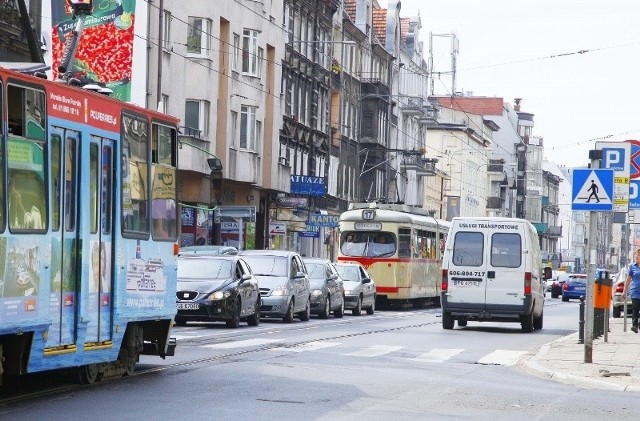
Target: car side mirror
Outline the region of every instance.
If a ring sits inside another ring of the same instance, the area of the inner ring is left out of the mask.
[[[369,278],[363,278],[362,281],[363,284],[370,283],[371,281],[371,279]]]
[[[306,277],[306,273],[299,271],[301,272],[297,272],[294,278],[296,278],[297,279]]]
[[[241,281],[246,281],[251,279],[251,275],[249,274],[243,274],[241,278]]]
[[[331,281],[336,281],[338,278],[339,277],[335,274],[331,274],[333,275],[330,275],[328,279]]]

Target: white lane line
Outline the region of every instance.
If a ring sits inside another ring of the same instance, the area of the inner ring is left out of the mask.
[[[518,362],[521,357],[527,353],[526,351],[504,350],[495,350],[477,361],[478,364],[489,365],[499,365],[510,366],[514,365]]]
[[[221,343],[219,344],[215,344],[203,345],[202,347],[206,348],[219,349],[230,349],[255,346],[270,344],[276,342],[281,342],[281,340],[275,339],[249,339],[247,340]]]
[[[367,357],[376,357],[391,353],[399,350],[404,347],[398,346],[375,345],[361,350],[345,354],[343,354],[348,356]]]
[[[313,351],[321,349],[326,348],[337,346],[342,343],[336,342],[314,341],[310,342],[291,347],[279,347],[271,349],[274,351],[281,351],[298,352]]]
[[[465,350],[463,349],[441,349],[435,348],[428,352],[420,355],[414,359],[421,362],[428,362],[439,363],[443,362]]]

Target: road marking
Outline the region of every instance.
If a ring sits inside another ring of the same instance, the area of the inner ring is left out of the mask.
[[[477,361],[478,364],[489,365],[498,365],[511,366],[516,364],[521,357],[527,353],[526,351],[502,350],[496,350]]]
[[[464,349],[441,349],[435,348],[428,352],[420,355],[413,359],[422,362],[427,362],[440,363],[447,360],[452,357],[464,351]]]
[[[255,346],[270,344],[276,342],[281,342],[281,340],[275,339],[249,339],[240,341],[228,342],[216,344],[203,345],[202,347],[216,349],[230,349]]]
[[[349,356],[368,357],[376,357],[388,354],[402,349],[402,347],[400,346],[375,345],[361,350],[345,354],[343,354]]]
[[[291,347],[280,347],[274,348],[271,350],[280,351],[298,352],[313,351],[321,349],[332,347],[340,345],[342,343],[337,342],[315,341],[305,343]]]

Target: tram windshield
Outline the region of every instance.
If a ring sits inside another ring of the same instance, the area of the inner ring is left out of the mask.
[[[347,231],[342,234],[341,239],[341,253],[346,256],[361,257],[388,257],[395,254],[397,246],[396,240],[393,234],[386,232],[373,231],[369,232],[357,231]]]

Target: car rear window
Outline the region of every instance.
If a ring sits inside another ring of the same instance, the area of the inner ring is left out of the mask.
[[[327,269],[325,265],[320,263],[316,263],[304,262],[308,272],[309,278],[314,279],[327,279]]]
[[[345,266],[335,265],[336,269],[340,277],[341,278],[346,281],[357,281],[359,280],[358,273],[358,267],[352,266]]]
[[[453,256],[453,264],[457,266],[481,266],[483,262],[484,236],[482,232],[471,232],[459,231],[454,235]]]
[[[521,260],[522,256],[521,251],[521,238],[519,234],[515,233],[494,233],[491,238],[491,265],[494,267],[517,268],[521,266]]]

